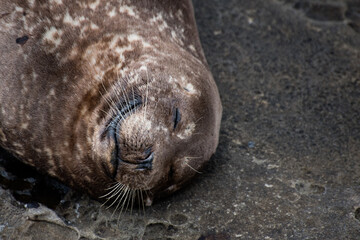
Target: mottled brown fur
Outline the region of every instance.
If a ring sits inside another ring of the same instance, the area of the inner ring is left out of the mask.
[[[153,194],[175,191],[191,178],[213,154],[217,146],[221,113],[221,105],[217,89],[207,65],[200,43],[190,1],[78,1],[66,0],[38,1],[20,1],[2,0],[0,7],[0,144],[26,163],[96,197],[104,194],[107,187],[117,181],[134,189],[149,190]],[[116,166],[110,161],[115,147],[114,139],[104,134],[108,122],[113,116],[112,109],[121,98],[130,98],[134,91],[142,97],[143,105],[123,121],[119,135],[121,157],[129,163],[121,162]],[[155,155],[152,170],[137,171],[132,163],[147,156],[143,153],[150,147]],[[176,129],[173,129],[173,112],[177,107],[181,112],[181,120]],[[15,41],[24,36],[29,38],[25,41]]]

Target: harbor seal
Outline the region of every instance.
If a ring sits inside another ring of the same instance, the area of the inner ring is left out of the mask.
[[[149,206],[155,198],[174,192],[188,182],[204,165],[217,148],[222,110],[219,94],[205,58],[199,39],[191,1],[128,1],[114,0],[110,1],[34,0],[23,1],[3,0],[0,5],[0,142],[2,147],[8,150],[22,161],[76,189],[84,191],[96,198],[104,196],[114,202],[137,195]]]

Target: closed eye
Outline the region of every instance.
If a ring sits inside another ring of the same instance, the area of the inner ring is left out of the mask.
[[[176,128],[181,119],[181,115],[179,110],[180,109],[176,108],[173,114],[174,129]]]

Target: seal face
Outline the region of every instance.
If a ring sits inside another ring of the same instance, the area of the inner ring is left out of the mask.
[[[0,82],[1,86],[0,93],[0,144],[23,161],[75,188],[85,191],[96,198],[102,195],[119,198],[118,192],[132,190],[147,193],[147,204],[152,203],[152,198],[173,192],[189,181],[209,159],[217,147],[222,109],[218,91],[207,64],[200,43],[190,1],[79,1],[63,0],[39,1],[34,0],[22,1],[3,0],[0,6]]]

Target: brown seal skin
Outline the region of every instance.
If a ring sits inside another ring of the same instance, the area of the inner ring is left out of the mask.
[[[27,164],[97,198],[109,192],[108,187],[116,184],[117,192],[108,196],[119,196],[121,191],[144,191],[147,195],[146,203],[151,204],[153,198],[173,192],[189,181],[209,159],[217,147],[222,110],[219,94],[200,45],[191,1],[149,1],[51,0],[47,1],[33,0],[1,0],[0,7],[0,144]]]

